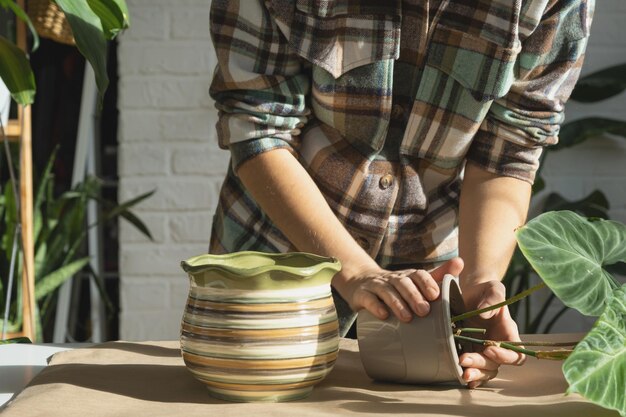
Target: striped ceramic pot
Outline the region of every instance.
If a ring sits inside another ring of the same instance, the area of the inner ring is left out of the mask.
[[[330,284],[332,276],[342,268],[338,260],[305,253],[274,254],[255,252],[239,252],[223,255],[202,255],[182,262],[182,268],[189,274],[190,290],[181,326],[181,346],[184,362],[195,377],[207,385],[210,394],[221,399],[243,402],[260,401],[287,401],[303,398],[330,372],[337,358],[339,340],[337,315],[332,298]]]

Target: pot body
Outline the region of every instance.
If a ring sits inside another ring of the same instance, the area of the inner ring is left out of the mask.
[[[224,255],[202,255],[183,262],[182,267],[190,276],[190,290],[181,326],[181,348],[184,362],[193,375],[207,386],[211,395],[221,399],[241,402],[264,401],[287,401],[303,398],[331,371],[337,357],[339,340],[337,316],[330,289],[331,278],[341,268],[338,260],[304,253],[270,254],[255,252],[240,252]]]
[[[373,379],[393,382],[422,384],[449,383],[465,385],[467,384],[462,378],[463,369],[459,366],[459,347],[454,341],[451,324],[451,312],[455,315],[466,311],[456,278],[447,274],[441,284],[441,296],[430,304],[430,313],[425,317],[414,317],[410,323],[402,323],[394,316],[390,316],[386,321],[381,321],[365,310],[359,312],[357,320],[357,329],[359,348],[362,362],[367,373]]]

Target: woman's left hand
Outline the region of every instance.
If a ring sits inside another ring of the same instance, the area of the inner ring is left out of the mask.
[[[463,379],[468,382],[469,388],[475,388],[496,377],[500,365],[520,365],[524,363],[526,355],[503,348],[494,346],[485,347],[475,346],[476,352],[465,353],[460,356],[460,365],[464,368]],[[484,313],[479,316],[466,320],[464,327],[470,327],[483,328],[487,330],[486,334],[482,338],[497,341],[520,341],[517,324],[513,320],[506,305],[498,309]],[[499,281],[493,280],[475,284],[463,290],[463,296],[468,310],[484,308],[505,301],[505,286]]]

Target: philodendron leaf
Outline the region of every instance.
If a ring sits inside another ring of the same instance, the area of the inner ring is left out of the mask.
[[[602,267],[626,260],[626,225],[617,222],[599,219],[590,220],[569,211],[545,212],[517,230],[516,236],[521,251],[538,274],[564,304],[577,310],[586,315],[599,316],[605,308],[605,304],[618,285],[615,279]]]
[[[571,95],[571,99],[581,102],[589,103],[604,100],[620,93],[626,89],[626,64],[621,64],[608,68],[604,69],[579,79]]]
[[[569,384],[568,393],[577,392],[593,402],[603,407],[617,410],[621,415],[626,417],[626,285],[622,285],[620,289],[616,290],[606,309],[595,324],[593,328],[577,346],[571,355],[563,365],[563,373]]]

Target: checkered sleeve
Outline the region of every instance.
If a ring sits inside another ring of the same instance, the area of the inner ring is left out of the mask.
[[[218,62],[210,88],[210,95],[215,101],[219,114],[216,126],[220,147],[230,149],[234,170],[247,159],[271,149],[280,148],[292,149],[296,145],[300,130],[306,122],[309,111],[304,103],[310,87],[309,77],[303,73],[301,60],[292,52],[284,35],[262,0],[212,0],[210,21],[212,38]]]
[[[469,150],[468,160],[491,172],[533,183],[543,147],[557,142],[559,130],[564,117],[564,105],[570,95],[579,76],[584,56],[595,0],[579,0],[573,1],[551,0],[535,30],[522,41],[522,49],[516,63],[516,77],[509,91],[505,96],[494,101]]]

